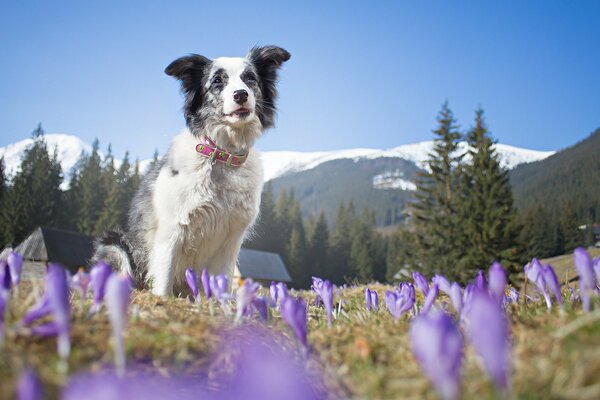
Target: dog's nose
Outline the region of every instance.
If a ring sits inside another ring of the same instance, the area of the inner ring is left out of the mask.
[[[233,95],[233,99],[237,104],[242,105],[247,101],[248,97],[248,93],[246,90],[243,89],[234,91]]]

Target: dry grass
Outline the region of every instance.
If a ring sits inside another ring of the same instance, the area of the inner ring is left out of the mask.
[[[328,329],[323,309],[309,308],[309,340],[313,353],[307,365],[324,379],[332,398],[385,399],[411,398],[418,399],[437,398],[412,356],[408,339],[409,317],[405,316],[395,323],[387,311],[368,313],[363,306],[363,286],[344,290],[342,312]],[[584,317],[579,308],[566,305],[563,313],[556,309],[549,313],[542,304],[527,303],[508,308],[512,329],[513,357],[512,398],[600,398],[600,316]],[[135,292],[132,301],[132,316],[126,337],[128,363],[166,375],[179,371],[206,374],[210,353],[220,346],[223,331],[231,328],[233,324],[216,305],[212,317],[205,301],[200,308],[185,299],[161,299],[144,292]],[[41,377],[51,398],[55,398],[71,374],[110,367],[112,360],[108,321],[103,314],[87,319],[78,311],[79,301],[75,299],[72,326],[72,352],[67,373],[61,371],[55,352],[55,341],[51,338],[35,338],[11,328],[39,293],[39,283],[25,283],[20,289],[19,301],[13,301],[7,317],[8,334],[0,354],[0,399],[11,399],[17,376],[25,366],[33,366]],[[463,398],[495,398],[497,394],[480,368],[477,357],[468,346],[464,363]],[[293,337],[275,310],[268,329]],[[374,286],[382,298],[387,286]],[[303,296],[312,301],[313,294],[303,292]],[[600,302],[595,298],[595,307],[600,309]],[[438,303],[445,304],[443,297]]]

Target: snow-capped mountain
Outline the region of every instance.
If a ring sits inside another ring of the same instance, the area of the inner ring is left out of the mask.
[[[261,153],[265,172],[265,181],[271,180],[288,174],[312,169],[328,161],[344,159],[350,159],[355,161],[382,158],[397,158],[412,161],[422,169],[433,147],[433,141],[426,141],[417,143],[403,145],[387,150],[363,148],[318,152],[266,151]],[[56,147],[63,170],[63,176],[68,179],[70,171],[79,158],[82,152],[90,153],[93,147],[75,135],[61,134],[46,134],[45,139],[51,152]],[[520,164],[541,160],[552,155],[554,151],[539,151],[520,148],[497,143],[496,147],[501,157],[503,165],[511,169]],[[32,144],[33,140],[29,138],[0,148],[0,157],[4,157],[6,171],[9,176],[14,174],[18,169],[24,150]],[[144,170],[151,160],[141,160],[140,165],[140,170]],[[389,180],[395,176],[393,174],[385,178],[385,182],[393,187]],[[410,182],[402,183],[401,187],[411,188]],[[461,150],[466,150],[466,143],[461,143]],[[115,159],[116,167],[120,165],[121,160]]]
[[[319,165],[329,161],[343,159],[350,159],[355,161],[367,159],[388,158],[397,158],[411,161],[421,168],[426,168],[425,164],[433,148],[433,141],[426,141],[417,143],[402,145],[388,150],[374,149],[355,149],[320,152],[306,152],[274,151],[262,152],[262,156],[265,173],[265,182],[287,174],[309,170]],[[536,151],[497,143],[496,148],[501,158],[501,164],[510,170],[520,164],[532,162],[544,159],[555,153],[554,151]],[[465,151],[468,145],[463,141],[460,145],[460,151]]]
[[[91,153],[93,147],[76,136],[65,134],[45,134],[44,137],[48,146],[48,149],[51,155],[55,148],[58,153],[58,159],[61,164],[64,180],[63,185],[63,189],[67,188],[71,169],[75,166],[82,153]],[[32,145],[33,139],[29,138],[0,148],[0,158],[4,157],[4,161],[7,175],[11,176],[16,173],[20,165],[22,157],[27,147]],[[143,172],[151,160],[141,160],[139,169]],[[123,160],[115,159],[115,167],[118,168]],[[99,151],[101,157],[104,157],[104,153]]]

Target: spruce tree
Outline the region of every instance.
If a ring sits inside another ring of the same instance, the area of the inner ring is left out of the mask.
[[[13,179],[10,189],[6,192],[0,217],[1,223],[4,227],[4,242],[17,244],[37,227],[47,225],[52,226],[56,224],[62,199],[62,193],[60,187],[62,180],[62,173],[56,149],[50,154],[44,137],[44,133],[40,123],[32,134],[33,142],[25,151],[19,169]]]
[[[433,132],[435,136],[433,151],[429,156],[427,163],[427,171],[420,173],[417,179],[417,190],[415,194],[415,201],[412,206],[412,214],[418,251],[413,262],[413,267],[429,275],[436,273],[443,273],[452,278],[457,278],[457,264],[464,254],[462,231],[460,224],[460,217],[457,211],[460,205],[459,187],[461,176],[460,165],[464,154],[458,150],[461,137],[452,112],[445,102],[438,116],[438,128]]]
[[[458,214],[461,218],[465,241],[463,245],[467,253],[458,261],[459,275],[464,281],[480,269],[486,269],[496,260],[502,262],[505,268],[518,266],[523,259],[523,251],[518,244],[519,227],[513,205],[513,199],[507,170],[501,167],[498,153],[485,123],[482,108],[476,111],[474,127],[467,134],[469,161],[464,165],[463,178],[460,182],[462,200],[459,204],[461,208]]]
[[[246,245],[248,247],[258,250],[273,252],[278,252],[276,247],[274,241],[277,229],[277,220],[275,212],[275,203],[273,193],[272,184],[269,180],[266,184],[262,192],[259,217],[254,229],[254,233]]]
[[[308,235],[308,255],[307,266],[312,275],[331,280],[333,278],[329,276],[328,253],[329,231],[323,210],[322,210],[318,217]]]
[[[103,161],[102,172],[102,191],[105,195],[103,202],[102,210],[97,220],[93,231],[94,235],[100,235],[106,230],[113,230],[120,227],[122,209],[119,208],[120,198],[120,194],[112,152],[111,146],[109,145],[107,154]]]
[[[584,245],[584,235],[579,228],[582,225],[578,216],[571,202],[567,200],[562,205],[560,209],[559,222],[559,226],[561,237],[561,243],[562,247],[556,252],[559,254],[571,253],[575,248]]]
[[[329,250],[329,270],[328,274],[334,283],[338,284],[342,284],[346,278],[353,277],[353,272],[350,263],[350,251],[352,243],[351,229],[355,218],[354,211],[354,207],[351,200],[347,208],[342,200],[338,207],[335,226],[330,237]]]
[[[131,202],[139,184],[136,179],[132,179],[132,167],[129,161],[129,152],[126,152],[121,164],[117,172],[116,182],[118,191],[119,226],[125,228],[127,225],[128,212],[130,207]]]
[[[102,176],[102,161],[99,152],[99,141],[95,138],[92,148],[92,153],[87,157],[84,165],[78,177],[78,193],[75,195],[80,196],[80,207],[77,211],[76,226],[79,232],[90,235],[94,234],[97,221],[103,208],[105,195]]]

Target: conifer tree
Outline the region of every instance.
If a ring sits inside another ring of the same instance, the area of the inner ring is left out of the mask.
[[[15,175],[10,188],[5,195],[5,200],[1,209],[0,224],[4,226],[4,241],[15,244],[21,241],[37,227],[47,225],[56,225],[58,213],[61,206],[62,194],[60,187],[62,180],[62,173],[56,149],[50,154],[44,137],[44,133],[40,123],[32,134],[33,142],[25,151],[18,171]]]
[[[257,250],[273,252],[277,252],[277,249],[273,240],[274,240],[277,234],[277,220],[275,212],[275,203],[273,193],[272,184],[269,180],[266,184],[262,192],[259,217],[254,229],[254,234],[246,245],[247,246]]]
[[[116,173],[114,166],[114,159],[111,146],[109,145],[107,154],[103,161],[101,176],[104,196],[102,210],[97,220],[93,231],[94,235],[100,235],[107,229],[113,230],[119,228],[121,219],[121,214],[123,210],[119,207],[120,203],[120,193]]]
[[[329,275],[334,283],[341,284],[348,278],[353,276],[350,263],[350,251],[352,243],[351,230],[355,216],[354,211],[354,206],[351,200],[347,208],[342,200],[338,208],[335,226],[330,237],[329,250]]]
[[[441,273],[447,274],[451,278],[455,278],[457,263],[464,254],[463,248],[462,229],[460,225],[460,217],[457,212],[460,203],[459,186],[461,175],[460,164],[464,155],[459,149],[461,135],[457,128],[453,113],[445,102],[438,116],[438,128],[433,132],[435,136],[433,150],[427,163],[428,171],[419,174],[417,181],[417,189],[412,210],[418,252],[413,263],[413,267],[420,270],[426,274]]]
[[[90,235],[94,234],[96,223],[102,210],[105,196],[102,175],[102,161],[99,152],[99,140],[95,139],[92,146],[92,153],[86,159],[77,179],[78,189],[74,195],[79,197],[80,207],[77,211],[76,227],[79,232]]]
[[[466,249],[466,254],[457,262],[458,274],[464,281],[479,269],[486,269],[496,260],[502,262],[505,268],[511,267],[516,268],[523,258],[523,251],[518,244],[519,227],[513,205],[513,199],[507,170],[501,167],[499,157],[484,120],[483,111],[480,107],[476,112],[474,125],[467,135],[469,161],[465,163],[461,182],[462,200],[459,204],[461,208],[458,214],[461,218],[465,241],[460,245]]]
[[[329,231],[323,210],[322,210],[318,217],[308,235],[308,255],[307,266],[312,275],[321,277],[332,280],[329,275],[328,260],[328,253]]]
[[[571,253],[575,248],[584,245],[584,236],[582,232],[579,228],[581,224],[578,215],[570,201],[565,201],[560,209],[559,224],[558,226],[560,231],[561,246],[556,251],[557,254]]]

